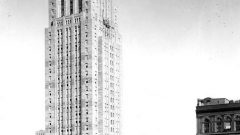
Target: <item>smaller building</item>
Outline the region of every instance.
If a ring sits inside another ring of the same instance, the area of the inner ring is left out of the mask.
[[[206,98],[204,99],[198,99],[198,103],[196,108],[197,126],[197,135],[240,135],[240,102],[238,101],[229,100],[225,98]]]
[[[39,130],[41,131],[37,131],[36,134],[37,135],[45,135],[45,131],[43,130]]]

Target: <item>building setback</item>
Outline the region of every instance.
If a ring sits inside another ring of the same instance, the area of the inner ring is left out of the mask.
[[[240,135],[240,101],[229,101],[228,99],[222,98],[213,99],[211,98],[204,98],[206,99],[198,100],[198,104],[196,108],[197,126],[197,135]]]
[[[46,98],[45,103],[46,107],[45,130],[45,135],[120,135],[120,72],[121,38],[118,31],[117,16],[117,11],[114,5],[114,0],[49,0],[49,26],[45,31],[45,62]]]

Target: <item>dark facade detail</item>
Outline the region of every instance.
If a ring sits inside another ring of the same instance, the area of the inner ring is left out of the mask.
[[[197,135],[240,135],[240,101],[234,101],[223,98],[211,99],[213,98],[206,98],[202,100],[198,100],[198,104],[196,108],[197,126]]]

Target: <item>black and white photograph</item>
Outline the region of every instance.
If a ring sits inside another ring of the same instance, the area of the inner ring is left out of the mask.
[[[240,0],[0,0],[0,108],[0,135],[148,135],[240,135]]]

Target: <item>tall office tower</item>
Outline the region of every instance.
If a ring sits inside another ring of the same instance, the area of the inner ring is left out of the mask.
[[[46,135],[120,135],[120,69],[121,39],[118,32],[117,17],[117,11],[114,5],[114,0],[49,0],[49,27],[45,30],[46,38],[46,49],[45,51],[46,69],[45,73],[46,77],[46,98],[45,103],[46,107],[45,130]]]

